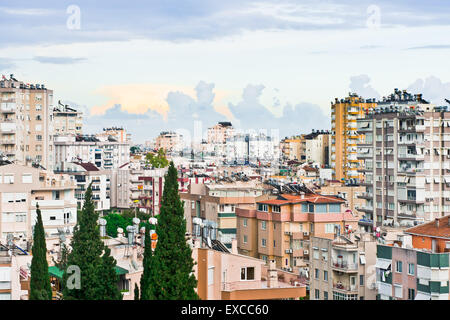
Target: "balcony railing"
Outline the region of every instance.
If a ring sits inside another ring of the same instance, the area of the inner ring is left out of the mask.
[[[358,291],[356,286],[345,285],[341,283],[333,283],[333,288],[341,291],[354,292]]]
[[[357,270],[358,268],[358,264],[348,263],[344,261],[339,261],[333,260],[332,263],[332,267],[336,269],[349,270]]]

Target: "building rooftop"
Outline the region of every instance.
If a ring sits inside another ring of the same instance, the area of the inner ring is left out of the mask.
[[[326,203],[344,203],[345,200],[338,198],[334,196],[326,196],[318,194],[308,194],[303,196],[301,195],[295,195],[283,194],[279,195],[277,199],[268,200],[262,201],[257,202],[261,204],[280,205],[286,205],[290,204],[306,202],[323,204]]]
[[[410,234],[425,235],[423,236],[438,237],[443,238],[450,239],[450,216],[446,216],[434,220],[434,221],[410,228],[404,231],[405,233]]]

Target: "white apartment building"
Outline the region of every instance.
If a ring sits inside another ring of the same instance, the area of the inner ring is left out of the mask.
[[[32,167],[13,164],[0,166],[0,242],[5,243],[9,233],[13,235],[15,240],[19,241],[19,244],[26,246],[28,241],[32,238],[32,229],[36,221],[36,209],[38,204],[41,211],[45,231],[48,237],[58,234],[58,229],[62,229],[68,233],[72,233],[77,217],[75,193],[76,186],[74,180],[67,175],[61,174],[54,174],[50,172]]]
[[[108,170],[117,168],[130,161],[130,146],[129,142],[121,142],[117,141],[113,138],[86,136],[56,136],[54,140],[54,148],[55,170],[60,171],[65,171],[65,166],[67,163],[74,162],[92,163],[98,168]]]
[[[261,133],[262,134],[237,134],[232,137],[227,139],[226,144],[226,156],[225,158],[228,163],[241,164],[249,163],[258,164],[259,162],[263,163],[277,161],[279,160],[279,153],[280,153],[278,141],[275,141],[274,138]]]

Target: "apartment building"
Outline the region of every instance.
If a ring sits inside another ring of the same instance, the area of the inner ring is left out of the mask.
[[[31,263],[32,256],[17,249],[10,250],[9,246],[0,243],[0,301],[11,300],[23,300],[27,299],[29,287],[29,276],[28,267]]]
[[[233,136],[235,133],[234,127],[233,127],[231,122],[220,122],[212,127],[208,128],[207,138],[208,144],[225,144],[227,139]]]
[[[238,254],[236,250],[230,252],[226,252],[206,247],[201,248],[197,247],[193,249],[193,256],[195,263],[194,270],[197,280],[197,292],[201,300],[266,300],[271,299],[296,300],[306,296],[306,286],[299,283],[292,282],[288,282],[289,276],[293,279],[297,279],[291,275],[284,276],[284,271],[276,269],[274,261],[267,268],[264,261],[250,257]]]
[[[3,78],[0,82],[0,152],[10,160],[19,164],[28,165],[34,163],[41,165],[50,170],[53,162],[52,145],[51,146],[53,131],[53,91],[48,89],[43,84],[29,84],[16,80],[12,74],[9,79]]]
[[[126,130],[122,127],[112,127],[108,128],[103,128],[103,132],[96,134],[96,137],[100,139],[102,141],[112,138],[116,141],[121,143],[130,142],[131,140],[131,134],[126,132]]]
[[[350,230],[346,230],[343,234],[336,233],[335,239],[331,239],[316,237],[311,237],[310,244],[311,251],[309,264],[310,276],[310,300],[375,300],[376,296],[376,273],[375,269],[376,259],[376,241],[369,233],[355,233]]]
[[[236,238],[236,230],[237,226],[236,219],[236,212],[237,208],[252,209],[256,208],[256,201],[266,194],[265,188],[259,183],[255,181],[244,182],[240,181],[239,182],[227,183],[191,184],[188,188],[188,193],[180,193],[180,197],[184,202],[184,209],[188,232],[192,233],[192,226],[193,218],[200,218],[209,223],[216,225],[218,229],[218,239],[231,249],[232,240]]]
[[[160,134],[156,139],[155,143],[155,147],[157,150],[162,149],[169,153],[174,152],[178,152],[182,151],[184,146],[183,143],[183,137],[181,134],[174,132],[169,131],[165,131],[160,133]]]
[[[113,185],[117,186],[116,190],[115,208],[123,209],[130,208],[134,208],[152,215],[159,215],[164,186],[164,177],[167,172],[168,168],[152,169],[146,169],[142,168],[130,169],[126,166],[116,171],[113,180]]]
[[[0,219],[0,239],[2,243],[6,242],[8,235],[12,235],[15,240],[19,241],[19,246],[27,247],[28,243],[32,238],[32,229],[36,221],[36,209],[38,204],[41,211],[44,228],[47,236],[58,235],[58,229],[62,229],[68,233],[72,233],[77,217],[77,206],[75,196],[75,190],[76,186],[74,180],[67,175],[61,174],[56,174],[37,168],[13,164],[0,166],[0,194],[1,198],[0,207],[1,214]]]
[[[65,163],[65,171],[54,171],[56,172],[63,173],[71,176],[76,183],[75,196],[78,210],[82,209],[84,203],[85,193],[90,184],[92,184],[92,200],[94,203],[94,207],[96,211],[102,212],[111,208],[111,178],[112,174],[111,170],[106,170],[100,169],[91,163],[79,162],[75,162],[71,163]]]
[[[411,246],[411,239],[407,240],[407,236],[402,236],[401,240],[395,241],[391,243],[377,245],[377,288],[378,292],[377,299],[384,300],[449,300],[449,252],[438,251],[434,252],[432,250],[418,249]]]
[[[450,213],[450,145],[447,141],[450,134],[450,114],[446,107],[418,106],[401,106],[392,105],[388,107],[381,107],[369,112],[365,119],[358,120],[358,130],[365,133],[365,140],[358,145],[358,158],[363,160],[364,164],[360,171],[366,175],[363,183],[367,188],[367,193],[362,197],[366,199],[366,205],[362,210],[366,212],[367,219],[373,221],[373,226],[380,226],[384,223],[403,226],[413,226]]]
[[[335,195],[344,199],[345,201],[345,207],[351,210],[360,219],[358,223],[362,230],[368,231],[367,224],[370,224],[372,222],[365,219],[365,213],[359,210],[365,205],[365,199],[363,198],[366,194],[366,187],[362,185],[356,184],[344,183],[336,180],[326,181],[326,184],[322,186],[316,191],[321,194],[326,195]]]
[[[321,131],[317,130],[318,131],[313,130],[311,134],[302,135],[301,149],[300,154],[301,152],[300,160],[315,163],[326,167],[330,166],[331,146],[332,136],[330,132],[322,130]]]
[[[357,159],[357,144],[361,135],[357,130],[357,119],[364,116],[365,111],[372,107],[376,106],[375,99],[371,99],[365,100],[355,94],[350,93],[348,98],[342,99],[335,99],[335,103],[331,103],[331,124],[332,130],[331,153],[331,166],[333,170],[333,180],[340,180],[357,179],[361,176],[358,170],[359,164],[361,161]]]
[[[309,238],[315,236],[333,239],[336,226],[343,231],[346,227],[356,231],[358,219],[352,212],[344,207],[345,200],[334,196],[327,196],[314,193],[301,192],[301,194],[294,195],[288,194],[280,194],[274,199],[262,201],[257,201],[257,209],[236,209],[237,223],[237,237],[239,252],[266,261],[275,260],[277,267],[296,273],[305,270],[309,261],[310,251]]]
[[[280,143],[281,156],[283,161],[300,160],[301,158],[302,152],[302,140],[300,136],[295,137],[287,138],[281,140]]]
[[[235,135],[227,139],[226,144],[226,154],[225,159],[227,163],[236,164],[246,164],[251,163],[256,164],[278,162],[279,160],[279,143],[274,137],[268,136],[262,133],[258,134],[246,134],[236,133]]]
[[[116,169],[130,161],[130,145],[128,141],[122,142],[118,141],[113,137],[109,135],[107,139],[105,136],[94,137],[96,136],[77,136],[68,135],[64,136],[56,136],[53,143],[54,147],[55,170],[60,171],[66,171],[65,167],[67,163],[75,162],[92,163],[98,168],[106,170]]]
[[[58,105],[53,110],[53,130],[55,135],[81,135],[83,122],[82,112],[76,110],[68,105],[65,105],[58,101]]]

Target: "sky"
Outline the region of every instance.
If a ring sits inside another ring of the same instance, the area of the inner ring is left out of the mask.
[[[450,2],[445,0],[349,1],[345,0],[311,1],[275,0],[270,1],[152,0],[118,1],[56,0],[0,2],[0,74],[14,74],[17,79],[29,83],[43,83],[54,92],[55,98],[78,108],[84,112],[84,132],[95,133],[106,127],[121,126],[131,133],[133,142],[142,143],[167,130],[193,132],[194,126],[201,127],[202,132],[219,121],[230,121],[240,130],[278,130],[280,137],[309,132],[313,129],[330,130],[330,103],[336,98],[344,98],[352,91],[366,98],[379,98],[393,92],[394,88],[422,94],[434,104],[445,104],[444,98],[450,98],[450,65],[448,61],[450,50]]]

